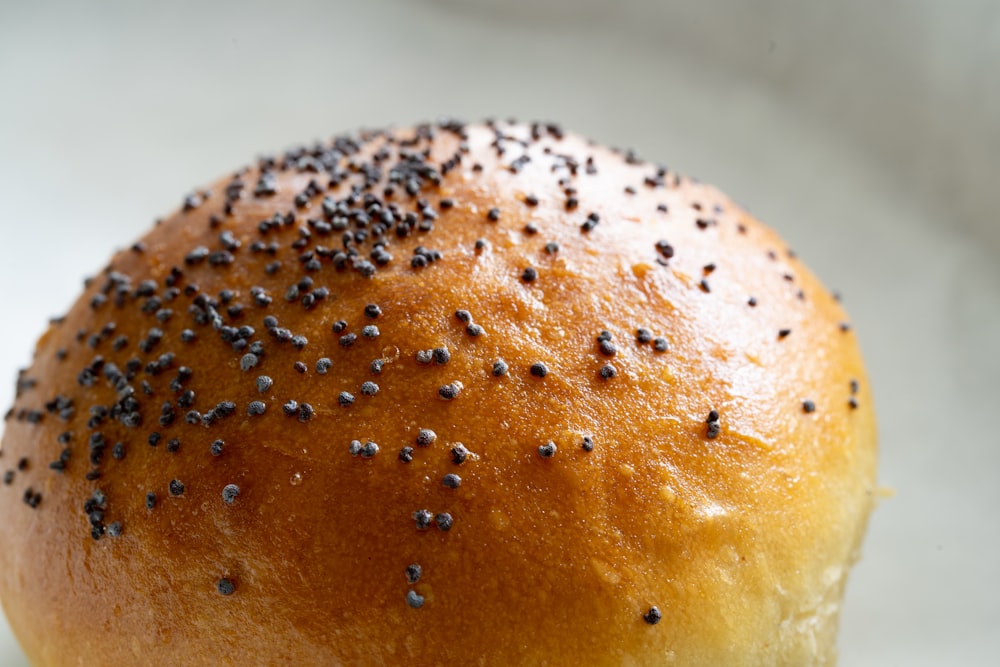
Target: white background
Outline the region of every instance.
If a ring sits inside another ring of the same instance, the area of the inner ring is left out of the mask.
[[[360,126],[410,123],[443,115],[553,119],[607,144],[636,147],[642,155],[715,183],[779,230],[829,285],[843,292],[869,363],[881,425],[881,481],[897,493],[874,514],[861,562],[852,575],[842,620],[842,666],[995,665],[1000,654],[1000,437],[991,422],[1000,401],[1000,220],[995,205],[1000,178],[1000,4],[990,0],[885,2],[600,2],[596,0],[438,0],[434,2],[15,2],[0,0],[0,405],[10,404],[15,376],[48,318],[70,305],[83,276],[100,268],[113,248],[126,245],[190,190],[266,152]],[[25,664],[0,619],[0,666]]]

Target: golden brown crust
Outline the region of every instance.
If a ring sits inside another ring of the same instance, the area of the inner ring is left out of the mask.
[[[784,665],[831,664],[841,590],[870,512],[875,463],[874,417],[859,349],[841,308],[774,234],[714,189],[550,128],[503,125],[367,134],[258,165],[212,187],[148,233],[140,248],[118,253],[63,320],[43,335],[5,427],[0,469],[13,471],[0,490],[0,598],[33,664],[485,664]],[[213,324],[200,294],[215,300],[223,326],[251,326],[264,351],[253,368]],[[346,219],[347,230],[369,235],[351,244],[375,271],[341,257],[343,212],[334,205],[367,179],[374,185],[344,207],[366,209],[368,220]],[[392,258],[379,265],[370,255],[381,213],[369,204],[398,205],[382,237]],[[452,529],[418,529],[414,511],[451,515]],[[267,315],[308,343],[283,342],[263,322]],[[451,359],[420,363],[417,353],[447,346]],[[442,257],[417,268],[410,261],[420,245]],[[322,286],[330,293],[306,309],[302,296]],[[166,352],[176,355],[165,371],[145,367]],[[142,366],[132,378],[115,381],[134,357]],[[287,290],[307,275],[315,281],[295,298]],[[420,428],[437,433],[429,447],[416,444]],[[420,231],[424,205],[435,218],[431,231]],[[236,406],[231,415],[210,417],[224,400]],[[463,464],[452,461],[456,442],[470,452]],[[614,353],[600,348],[601,331],[610,332]],[[643,620],[654,605],[663,617],[655,626]],[[407,582],[411,563],[423,568],[419,582]],[[481,335],[455,316],[468,310]],[[154,326],[163,339],[141,351]],[[461,476],[458,489],[441,483],[448,473]],[[222,578],[235,584],[231,596],[218,593]],[[64,472],[48,468],[68,449]],[[416,211],[404,237],[394,227]],[[157,423],[169,400],[174,422]],[[230,483],[240,488],[230,504],[222,496]],[[640,327],[663,341],[639,342]],[[301,407],[292,417],[282,411],[289,399]],[[410,591],[424,600],[420,609],[407,604]],[[272,301],[255,305],[256,285]],[[182,496],[168,491],[174,479],[184,483]],[[84,371],[101,355],[92,383]],[[386,198],[386,179],[403,176]],[[121,403],[130,386],[137,404]],[[274,384],[259,392],[261,374]],[[498,358],[509,370],[494,376]],[[301,421],[305,402],[315,413]]]

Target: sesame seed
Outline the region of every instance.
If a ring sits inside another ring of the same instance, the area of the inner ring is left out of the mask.
[[[503,359],[499,359],[494,362],[492,368],[492,373],[495,377],[499,377],[505,375],[508,371],[508,365]]]
[[[655,606],[651,606],[647,612],[643,615],[643,619],[647,624],[652,625],[656,625],[662,619],[662,615],[659,609]]]
[[[408,584],[416,584],[420,579],[422,575],[422,567],[418,564],[412,564],[406,567],[406,575]]]
[[[447,532],[452,528],[453,522],[453,518],[448,512],[437,514],[434,519],[440,531]]]
[[[224,596],[229,596],[233,594],[235,590],[235,586],[234,582],[227,578],[220,578],[217,583],[217,589],[220,594]]]
[[[442,479],[442,485],[447,488],[453,489],[457,489],[461,485],[462,481],[460,476],[454,473],[450,473],[445,475]]]
[[[417,609],[421,608],[425,602],[425,598],[414,591],[411,590],[407,592],[406,599],[407,604],[412,608]]]
[[[171,496],[179,496],[183,494],[185,489],[185,486],[180,480],[174,479],[170,481],[168,489]]]
[[[539,455],[543,458],[552,458],[556,454],[557,448],[556,444],[552,441],[548,441],[547,443],[538,447],[538,451]]]
[[[428,429],[420,429],[416,439],[416,445],[427,447],[436,441],[437,437],[436,433],[432,430]]]
[[[534,376],[539,378],[543,378],[549,373],[547,366],[543,363],[539,361],[532,364],[530,368],[530,373]]]
[[[225,503],[229,504],[233,504],[236,498],[240,493],[240,488],[234,484],[228,484],[223,488],[222,497]]]

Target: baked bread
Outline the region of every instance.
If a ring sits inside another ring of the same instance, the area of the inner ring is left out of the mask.
[[[442,122],[404,130],[366,131],[265,159],[183,199],[183,205],[88,281],[78,302],[43,335],[6,418],[0,458],[0,596],[12,627],[33,665],[832,665],[837,621],[847,570],[856,557],[872,502],[876,457],[875,421],[859,347],[841,306],[775,234],[714,188],[625,153],[608,150],[550,124]]]

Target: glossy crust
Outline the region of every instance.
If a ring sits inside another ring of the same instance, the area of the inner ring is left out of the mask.
[[[871,509],[876,457],[874,416],[859,349],[843,310],[778,237],[715,189],[547,126],[447,124],[410,131],[364,133],[256,165],[195,195],[91,281],[78,303],[42,337],[5,424],[0,470],[11,471],[0,488],[0,597],[16,634],[34,665],[332,665],[341,664],[832,665],[841,592]],[[210,296],[223,326],[252,326],[264,353],[252,364],[198,295]],[[418,528],[414,511],[451,514],[452,529]],[[369,257],[380,220],[392,259]],[[266,315],[309,342],[280,340],[263,322]],[[448,363],[421,363],[417,353],[443,346],[450,352]],[[314,408],[308,422],[282,411],[290,399]],[[133,357],[142,369],[113,388],[115,364],[124,376]],[[302,295],[321,286],[330,292],[306,309]],[[412,267],[418,245],[441,258]],[[466,309],[483,333],[471,336],[458,311]],[[369,236],[343,244],[343,225]],[[228,417],[209,412],[224,400],[236,405]],[[437,433],[429,446],[416,444],[420,428]],[[315,282],[295,295],[288,289],[306,275]],[[335,253],[353,246],[370,265]],[[263,287],[271,304],[255,305],[254,286]],[[470,454],[457,464],[451,451],[460,441]],[[365,218],[340,219],[350,208],[368,209]],[[609,331],[615,351],[600,348],[601,331]],[[354,184],[361,197],[336,210]],[[647,342],[637,339],[640,327],[665,340]],[[419,582],[407,580],[411,563],[422,567]],[[458,489],[441,483],[449,472],[460,476]],[[49,469],[66,447],[64,471]],[[169,400],[174,422],[158,423]],[[175,478],[185,485],[179,497],[168,490]],[[219,593],[222,578],[235,586],[230,595]],[[261,374],[274,384],[259,392]],[[154,326],[163,338],[149,346]]]

